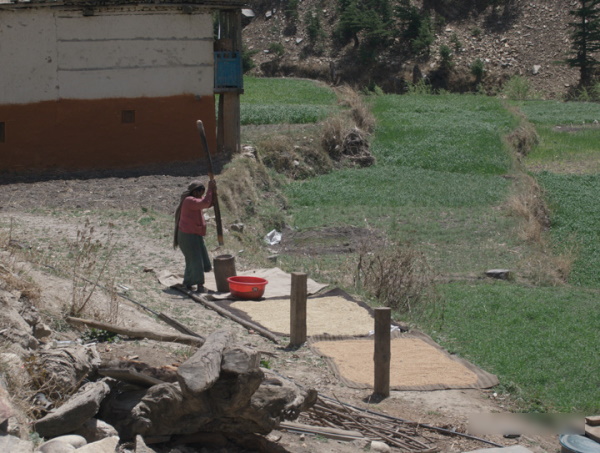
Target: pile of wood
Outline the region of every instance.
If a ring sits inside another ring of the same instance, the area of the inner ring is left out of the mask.
[[[45,403],[38,409],[43,416],[33,422],[32,429],[46,439],[58,440],[76,435],[81,443],[102,441],[110,438],[112,442],[127,443],[181,441],[187,437],[198,441],[199,436],[206,435],[221,442],[234,442],[258,434],[268,434],[284,420],[293,420],[313,405],[317,397],[316,391],[302,389],[293,382],[260,367],[260,352],[244,346],[236,345],[231,331],[218,331],[208,336],[192,357],[178,367],[168,366],[156,368],[134,361],[101,362],[93,345],[78,345],[71,341],[68,347],[46,348],[30,355],[25,367],[31,375],[40,377],[32,386],[41,389],[35,397]],[[13,434],[8,420],[15,414],[5,392],[0,394],[0,434]],[[0,436],[0,451],[15,451],[6,442],[27,442],[19,440],[17,435]],[[56,395],[69,395],[56,405]],[[115,451],[112,443],[108,451]],[[43,382],[52,384],[44,387]],[[23,451],[30,451],[27,445]]]
[[[425,438],[417,423],[409,422],[401,422],[397,419],[389,418],[362,410],[353,407],[333,400],[319,398],[313,407],[301,415],[301,421],[312,426],[320,426],[330,429],[328,433],[318,429],[311,431],[315,434],[326,435],[336,432],[331,430],[338,430],[341,440],[346,435],[346,440],[352,440],[362,438],[373,441],[380,441],[406,452],[430,452],[439,451],[432,442]],[[282,427],[294,431],[301,432],[300,425],[291,423],[283,423]]]

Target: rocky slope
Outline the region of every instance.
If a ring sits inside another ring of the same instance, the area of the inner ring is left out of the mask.
[[[377,84],[387,92],[402,92],[408,82],[412,82],[415,64],[426,78],[439,66],[439,47],[445,43],[453,50],[454,76],[453,90],[472,90],[476,85],[468,67],[478,58],[485,62],[484,86],[489,93],[496,92],[513,74],[527,77],[533,90],[545,98],[562,98],[578,81],[578,71],[561,62],[570,54],[570,23],[572,19],[568,12],[577,6],[577,0],[516,0],[509,12],[489,7],[480,12],[473,12],[451,19],[445,19],[445,24],[439,28],[429,56],[417,59],[408,57],[402,51],[403,44],[398,37],[392,46],[379,57],[377,62],[367,67],[359,65],[351,44],[342,49],[336,49],[330,37],[337,21],[336,0],[304,0],[299,3],[297,26],[292,28],[285,16],[285,2],[254,0],[250,4],[255,16],[243,30],[244,46],[255,53],[252,57],[257,66],[250,73],[265,76],[300,76],[323,79],[335,83],[348,83],[360,86]],[[316,49],[308,44],[305,16],[308,11],[318,12],[324,35]],[[457,41],[462,49],[457,51]]]

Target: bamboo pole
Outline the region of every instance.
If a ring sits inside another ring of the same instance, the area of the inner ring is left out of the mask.
[[[205,340],[197,336],[168,334],[164,333],[128,328],[98,321],[73,317],[67,317],[66,320],[70,323],[76,325],[86,325],[91,327],[109,331],[121,335],[127,336],[131,338],[145,338],[160,341],[171,342],[189,345],[199,347],[203,345]]]

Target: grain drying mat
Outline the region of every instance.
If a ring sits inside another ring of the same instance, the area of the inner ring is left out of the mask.
[[[486,372],[463,359],[450,355],[425,334],[417,331],[406,333],[392,332],[391,338],[390,390],[423,391],[449,389],[487,388],[496,386],[499,382],[496,376]],[[333,339],[329,337],[312,337],[309,341],[309,345],[314,352],[322,356],[341,382],[352,388],[362,389],[373,388],[374,384],[374,337],[362,338],[345,338]]]
[[[373,309],[366,304],[355,300],[341,289],[337,288],[307,299],[307,336],[357,337],[366,336],[374,329]],[[290,336],[290,297],[285,298],[272,298],[259,301],[233,301],[227,300],[219,301],[219,305],[227,309],[233,314],[260,326],[275,334],[283,336]],[[399,330],[401,326],[396,326]]]

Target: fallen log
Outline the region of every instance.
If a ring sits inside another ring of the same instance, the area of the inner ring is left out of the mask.
[[[70,323],[76,325],[86,325],[91,327],[109,331],[114,333],[132,338],[144,339],[144,338],[158,341],[171,342],[199,347],[204,343],[204,339],[195,336],[187,335],[179,335],[127,328],[93,320],[71,317],[67,317],[66,320]]]
[[[233,314],[227,310],[210,301],[206,297],[193,293],[192,291],[188,290],[182,285],[175,285],[170,288],[176,289],[192,298],[195,301],[200,303],[218,313],[222,316],[226,317],[238,323],[251,330],[254,330],[262,336],[276,343],[279,343],[278,337],[271,332],[253,323],[243,319]]]

